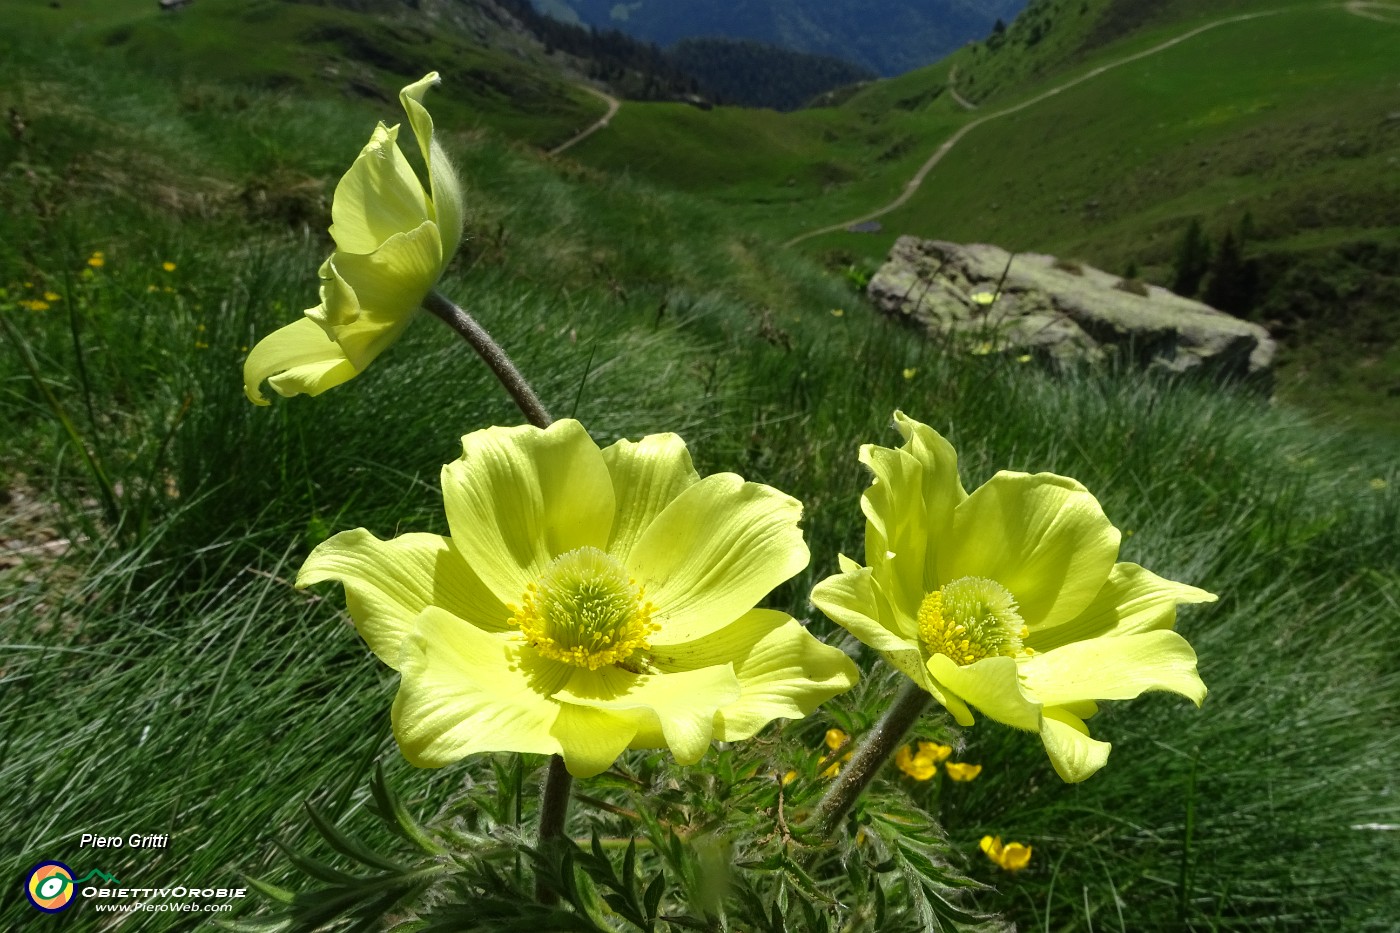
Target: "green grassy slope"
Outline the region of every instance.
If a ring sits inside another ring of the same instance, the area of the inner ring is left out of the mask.
[[[153,2],[78,0],[53,8],[41,0],[0,0],[0,14],[24,31],[14,33],[93,52],[99,49],[123,55],[130,66],[163,81],[183,80],[270,89],[295,94],[338,92],[377,106],[396,107],[397,89],[434,69],[442,73],[450,101],[439,104],[457,124],[485,126],[545,148],[557,144],[602,113],[597,101],[546,62],[542,48],[494,23],[490,29],[470,17],[474,7],[463,5],[454,20],[450,3],[439,16],[409,15],[406,8],[390,3],[378,14],[337,7],[264,0],[202,0],[172,13],[162,13]]]
[[[1215,241],[1248,219],[1247,255],[1260,264],[1264,286],[1255,313],[1287,343],[1283,385],[1287,396],[1370,417],[1377,426],[1400,424],[1400,363],[1392,349],[1400,335],[1392,308],[1398,285],[1385,267],[1400,235],[1395,165],[1400,156],[1400,122],[1395,121],[1393,87],[1400,31],[1331,4],[1271,4],[1254,2],[1218,9],[1185,3],[1174,5],[1175,20],[1133,4],[1094,7],[1078,22],[1056,13],[1044,40],[1029,48],[1009,42],[994,55],[1008,66],[996,71],[990,53],[965,50],[936,66],[862,88],[837,108],[762,122],[752,115],[719,111],[690,116],[683,136],[644,108],[576,153],[591,165],[624,169],[721,200],[740,226],[784,238],[865,215],[893,200],[926,157],[959,127],[993,116],[967,133],[903,209],[880,218],[885,232],[874,236],[834,233],[806,241],[802,248],[844,262],[878,263],[899,233],[997,243],[1016,249],[1068,254],[1115,271],[1134,267],[1154,281],[1170,284],[1172,252],[1190,219],[1200,220]],[[956,86],[975,97],[984,84],[999,87],[971,114],[953,104],[945,89],[956,68]],[[1215,22],[1221,24],[1135,62],[1116,64]],[[815,165],[845,166],[850,177],[817,184]],[[680,148],[688,153],[681,173],[665,158],[639,156]],[[733,169],[734,152],[742,166],[783,166],[780,171]],[[1054,95],[1046,92],[1084,77],[1083,81]],[[1140,19],[1142,28],[1108,42]]]

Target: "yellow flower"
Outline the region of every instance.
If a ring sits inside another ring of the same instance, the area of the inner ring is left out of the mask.
[[[105,264],[105,254],[101,251],[96,251],[87,259],[87,265],[93,268],[102,268]]]
[[[451,537],[413,533],[382,542],[363,529],[339,533],[315,548],[298,574],[298,587],[332,579],[344,583],[350,615],[372,652],[402,675],[391,718],[403,754],[416,766],[435,767],[484,751],[561,754],[571,774],[588,777],[607,769],[626,748],[669,748],[682,765],[697,762],[713,740],[747,739],[776,717],[800,718],[856,682],[857,670],[845,653],[821,643],[785,612],[752,608],[765,595],[808,565],[800,528],[801,503],[779,492],[728,473],[700,478],[681,439],[670,433],[598,449],[579,422],[565,419],[548,427],[489,428],[463,437],[463,457],[442,469],[443,496]]]
[[[1370,489],[1378,491],[1388,488],[1388,482],[1383,478],[1376,477],[1371,479],[1369,482]]]
[[[782,786],[787,786],[797,779],[799,773],[795,770],[789,770],[782,776],[781,781]]]
[[[19,302],[20,306],[28,310],[38,312],[50,309],[50,304],[44,300],[34,299],[21,299]]]
[[[1172,629],[1178,604],[1214,601],[1210,593],[1156,576],[1138,565],[1117,561],[1120,536],[1092,495],[1074,480],[1055,475],[1002,472],[969,495],[960,483],[954,448],[935,431],[897,412],[894,423],[906,441],[898,450],[865,444],[859,456],[876,477],[862,498],[866,524],[866,567],[842,555],[839,573],[816,585],[812,603],[925,689],[965,727],[973,724],[972,708],[1013,727],[1038,733],[1058,774],[1066,781],[1082,781],[1105,764],[1111,745],[1090,738],[1084,721],[1097,711],[1097,700],[1133,698],[1147,690],[1169,690],[1200,704],[1207,690],[1197,674],[1195,651]]]
[[[935,743],[919,741],[917,753],[908,745],[903,746],[896,752],[895,759],[896,766],[907,775],[919,781],[929,780],[936,774],[938,765],[952,753],[952,748]]]
[[[162,267],[165,272],[174,272],[177,268],[177,264],[170,261],[166,261],[162,263]]]
[[[1033,358],[1031,354],[1021,354],[1016,357],[1016,362],[1023,364],[1031,362],[1032,358]]]
[[[948,762],[945,766],[948,776],[956,782],[969,782],[978,777],[983,769],[983,765],[955,762]]]
[[[984,836],[980,843],[980,848],[994,864],[1006,871],[1013,872],[1020,871],[1029,865],[1033,848],[1014,841],[1003,846],[1000,837]]]
[[[903,378],[906,380],[912,380],[917,373],[917,368],[910,367],[903,369]]]
[[[824,742],[827,748],[833,752],[837,752],[843,747],[849,745],[850,736],[842,730],[835,728],[831,728],[825,733]],[[840,765],[851,758],[853,754],[853,749],[833,761],[820,773],[823,778],[833,778],[839,773]]]
[[[61,295],[52,291],[45,291],[43,295],[43,299],[48,302],[56,302],[61,300]]]
[[[832,309],[830,312],[832,316],[840,318],[844,316],[844,309],[838,309]]]
[[[264,379],[281,395],[319,394],[359,374],[402,333],[456,251],[461,235],[463,208],[459,183],[439,144],[433,138],[433,121],[421,101],[428,88],[439,81],[436,71],[402,90],[399,96],[429,172],[430,193],[425,189],[397,144],[399,127],[378,126],[369,142],[335,189],[330,232],[337,248],[320,268],[320,305],[306,311],[303,318],[268,335],[256,345],[244,364],[245,395],[256,404],[269,404],[260,391]]]
[[[973,302],[979,305],[985,306],[990,305],[996,301],[997,297],[995,293],[987,291],[980,291],[972,294],[970,297]]]

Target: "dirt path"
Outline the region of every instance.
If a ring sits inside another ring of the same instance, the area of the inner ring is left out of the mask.
[[[964,125],[934,151],[905,186],[898,198],[881,208],[856,218],[810,231],[788,240],[784,245],[789,247],[810,238],[845,229],[850,226],[874,220],[900,208],[912,198],[930,172],[965,135],[986,122],[1014,114],[1111,70],[1159,53],[1191,38],[1218,27],[1284,12],[1283,10],[1270,10],[1255,13],[1238,15],[1209,23],[1145,50],[1098,67],[1076,78],[1042,93],[1017,105],[978,118]],[[1366,15],[1360,8],[1383,8],[1391,12],[1398,8],[1366,0],[1353,0],[1345,5],[1349,12]]]
[[[957,77],[957,66],[955,65],[950,68],[947,87],[952,98],[955,102],[965,109],[971,111],[977,110],[978,106],[965,98],[958,92],[955,85]]]
[[[1388,3],[1378,2],[1372,2],[1372,0],[1349,0],[1344,5],[1346,11],[1361,17],[1372,20],[1392,24],[1400,24],[1400,6]]]
[[[608,110],[604,116],[562,144],[549,151],[549,156],[557,155],[567,150],[602,128],[607,126],[620,107],[620,101],[613,97],[590,86],[584,85],[578,85],[584,90],[603,100],[608,105]]]

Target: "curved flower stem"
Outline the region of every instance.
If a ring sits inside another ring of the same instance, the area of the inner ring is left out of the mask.
[[[810,824],[824,837],[829,837],[884,763],[896,749],[907,732],[931,699],[931,695],[914,681],[905,678],[905,683],[877,724],[866,734],[810,817]]]
[[[547,428],[553,420],[534,391],[504,351],[471,315],[437,291],[430,291],[423,302],[424,308],[446,323],[465,339],[485,362],[510,394],[526,418],[537,427]]]
[[[423,301],[424,308],[449,325],[475,350],[500,381],[530,423],[543,429],[554,422],[537,395],[504,350],[470,314],[437,291],[431,291]],[[572,779],[561,756],[555,754],[550,760],[542,792],[538,845],[543,849],[563,839],[570,798]],[[551,904],[557,899],[537,881],[536,898],[540,903]]]
[[[565,838],[565,826],[570,797],[572,777],[566,768],[561,755],[553,755],[549,763],[542,794],[538,845],[543,851]],[[546,890],[537,875],[535,899],[542,904],[549,905],[557,902],[557,896]]]

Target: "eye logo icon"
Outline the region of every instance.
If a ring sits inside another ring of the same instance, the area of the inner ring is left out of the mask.
[[[62,863],[50,860],[34,866],[28,875],[25,886],[26,895],[33,906],[42,912],[57,913],[71,906],[74,897],[75,889],[73,874],[69,867]]]

